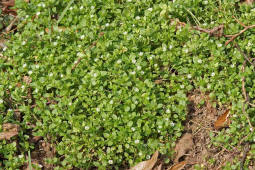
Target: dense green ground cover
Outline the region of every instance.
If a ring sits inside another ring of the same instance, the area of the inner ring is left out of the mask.
[[[213,138],[215,146],[220,143],[227,148],[234,146],[244,137],[248,141],[253,141],[254,133],[250,131],[246,116],[242,112],[243,99],[241,77],[246,76],[246,89],[253,103],[255,98],[255,80],[254,67],[247,63],[244,74],[241,70],[244,58],[234,47],[223,45],[228,38],[222,37],[215,37],[190,28],[197,25],[201,27],[210,29],[224,23],[224,34],[234,34],[243,29],[232,17],[233,15],[248,25],[254,24],[255,12],[253,6],[242,5],[236,0],[179,0],[174,1],[164,0],[66,0],[60,1],[54,0],[40,1],[32,0],[29,4],[21,0],[16,2],[21,20],[18,33],[14,34],[8,44],[8,48],[2,54],[10,59],[0,58],[0,124],[7,122],[18,124],[21,128],[18,137],[18,143],[7,141],[0,141],[0,154],[5,168],[18,168],[24,164],[25,158],[29,150],[33,150],[34,144],[29,141],[31,133],[35,136],[40,136],[56,146],[56,158],[49,161],[59,168],[71,168],[112,167],[128,167],[148,158],[156,150],[170,157],[173,153],[174,142],[181,136],[183,128],[182,123],[185,119],[187,111],[187,93],[195,89],[210,92],[211,99],[217,100],[219,104],[232,104],[232,122],[229,129],[221,131],[218,136]],[[248,30],[234,41],[248,54],[254,54],[254,30]],[[246,105],[246,111],[250,116],[251,122],[255,123],[255,109]],[[176,18],[188,24],[184,27],[176,28]],[[15,120],[15,112],[17,108],[23,116],[21,121]],[[32,79],[31,83],[23,82],[24,76],[28,76]],[[156,80],[164,80],[160,83],[155,83]],[[36,125],[32,130],[30,124]]]

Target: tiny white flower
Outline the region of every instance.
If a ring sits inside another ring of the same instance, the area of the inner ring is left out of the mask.
[[[40,3],[36,6],[41,7],[41,3]]]
[[[18,156],[20,159],[24,157],[24,155],[20,155]]]
[[[136,73],[137,72],[133,71],[129,73],[132,75],[135,75]]]
[[[173,127],[175,124],[176,123],[172,122],[169,124]]]
[[[235,114],[232,116],[236,118],[238,116]]]
[[[53,45],[56,46],[57,46],[58,43],[57,42],[53,42]]]
[[[89,16],[92,18],[95,16],[93,15]]]
[[[250,131],[253,131],[253,128],[250,128]]]
[[[119,64],[123,61],[119,60],[118,59],[117,64]]]
[[[37,12],[36,15],[39,16],[40,14],[40,12]]]
[[[137,140],[135,140],[135,144],[138,144],[140,142],[137,138]]]
[[[167,108],[166,113],[170,113],[170,110],[168,109]]]
[[[134,59],[132,59],[132,63],[134,63],[135,65],[136,61],[135,59]]]
[[[38,63],[35,67],[37,70],[39,67]]]
[[[158,65],[159,64],[154,64],[154,67],[157,67]]]
[[[233,64],[232,63],[231,68],[234,68],[236,66]]]
[[[28,65],[26,64],[27,63],[23,64],[23,68],[24,68]]]
[[[105,26],[108,27],[109,27],[110,24],[108,23],[107,22]]]
[[[62,74],[59,76],[62,78],[65,76]]]
[[[72,102],[68,102],[70,103],[67,105],[71,106],[72,104]]]
[[[95,6],[91,6],[91,10],[95,9]]]
[[[49,76],[52,77],[53,75],[53,73],[50,73]]]
[[[42,2],[42,6],[44,9],[46,5],[43,3]]]
[[[143,52],[141,52],[140,51],[139,56],[142,56],[143,54]]]
[[[189,79],[192,78],[191,74],[188,74],[187,76]]]
[[[25,45],[26,43],[26,41],[24,41],[23,40],[22,45]]]
[[[217,44],[217,47],[222,47],[222,44]]]
[[[206,5],[208,4],[208,1],[206,1],[202,2]]]
[[[142,76],[144,73],[144,71],[141,71]]]
[[[113,164],[113,160],[109,160],[108,162],[109,164]]]
[[[0,98],[0,104],[4,103],[3,102],[2,98],[1,100]]]
[[[147,10],[151,12],[151,11],[154,9],[150,8]]]
[[[187,49],[185,49],[184,52],[187,53],[190,51]]]
[[[26,87],[23,85],[20,87],[23,89]]]
[[[79,57],[83,57],[85,55],[81,52],[78,52],[77,55]]]
[[[142,152],[139,152],[138,155],[141,156],[142,156]]]
[[[32,73],[31,69],[28,73],[30,76]]]
[[[166,121],[170,120],[168,119],[170,118],[165,118]]]
[[[207,86],[208,89],[211,89],[211,85],[209,83]]]
[[[139,92],[139,90],[136,86],[134,89],[135,92]]]
[[[114,103],[112,99],[110,102],[110,104],[113,104]]]
[[[211,74],[212,77],[216,75],[215,74],[214,72],[212,73]]]
[[[132,0],[127,0],[128,2],[132,2]]]
[[[81,10],[85,7],[81,6],[80,9]]]
[[[30,15],[26,15],[26,18],[30,17],[28,16]]]
[[[6,51],[7,47],[5,46],[3,49],[3,51]]]
[[[198,59],[198,63],[200,63],[201,65],[202,61],[201,59],[200,59]]]
[[[148,155],[147,154],[146,159],[150,159],[150,155]]]
[[[85,126],[85,130],[89,130],[89,126]]]
[[[11,87],[13,86],[9,85],[9,89],[13,88]]]
[[[35,92],[36,93],[38,93],[38,89],[36,87]]]
[[[162,131],[158,130],[158,134],[159,133]]]
[[[127,35],[127,32],[126,31],[122,34]]]
[[[96,77],[97,77],[97,73],[94,73],[93,76]]]
[[[85,35],[81,35],[80,38],[80,39],[84,39],[85,37]]]
[[[135,128],[133,127],[130,129],[133,131],[135,131]]]
[[[141,70],[141,66],[137,66],[137,70]]]
[[[69,10],[72,10],[73,8],[74,7],[70,7]]]
[[[167,49],[165,48],[167,47],[163,47],[162,51],[163,49],[164,53]]]
[[[185,86],[184,85],[180,85],[181,88],[183,89]]]
[[[136,16],[136,20],[140,20],[140,16]]]
[[[96,108],[96,111],[99,112],[100,110],[100,108]]]

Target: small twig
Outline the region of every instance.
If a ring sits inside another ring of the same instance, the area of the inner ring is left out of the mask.
[[[81,62],[82,58],[80,58],[82,57],[78,58],[78,60],[77,60],[72,68],[73,71],[76,67],[77,67],[80,62]]]
[[[242,159],[240,161],[240,170],[243,170],[244,168],[244,163],[247,156],[248,151],[249,153],[250,148],[250,144],[248,143],[246,143],[244,147],[244,151]]]
[[[246,31],[247,30],[253,28],[255,28],[255,25],[253,25],[247,26],[240,21],[236,18],[234,17],[236,21],[237,22],[242,26],[245,28],[238,33],[233,35],[225,35],[225,37],[230,37],[230,38],[225,44],[226,46],[236,38]]]
[[[249,102],[248,103],[249,105],[253,107],[255,107],[255,104],[253,104]]]
[[[15,17],[9,25],[9,26],[6,27],[5,32],[8,33],[12,28],[15,22],[18,21],[18,17]]]
[[[211,36],[221,37],[223,35],[223,31],[224,25],[220,25],[218,26],[217,26],[212,29],[205,29],[197,26],[193,27],[192,28],[201,32],[203,32],[207,33]],[[219,32],[217,35],[216,32]]]

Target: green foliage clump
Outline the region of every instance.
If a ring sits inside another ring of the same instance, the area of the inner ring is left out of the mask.
[[[220,141],[234,145],[243,136],[249,132],[249,127],[237,132],[234,125],[241,126],[239,121],[247,122],[246,118],[238,114],[242,103],[241,78],[244,75],[248,77],[246,81],[247,91],[254,100],[254,66],[246,66],[245,73],[240,73],[241,66],[244,60],[241,54],[233,48],[224,46],[226,38],[217,38],[201,32],[191,29],[191,25],[199,25],[210,29],[219,24],[225,24],[227,29],[226,33],[235,33],[240,30],[231,15],[236,15],[247,20],[247,25],[254,17],[252,8],[240,6],[236,9],[236,1],[230,0],[223,1],[203,0],[184,1],[154,0],[99,0],[61,1],[51,0],[42,2],[34,1],[27,3],[21,0],[16,3],[21,20],[18,33],[13,34],[7,49],[3,53],[7,58],[0,58],[0,110],[1,122],[12,122],[21,125],[19,149],[24,153],[34,148],[33,144],[28,142],[31,130],[28,124],[34,124],[33,135],[42,136],[54,144],[57,152],[56,158],[49,161],[59,168],[86,168],[97,167],[101,168],[110,167],[120,168],[130,166],[145,159],[158,149],[162,154],[171,155],[175,140],[180,137],[183,129],[182,124],[186,117],[187,109],[187,99],[186,94],[196,88],[211,92],[210,97],[218,100],[220,104],[232,103],[233,109],[239,119],[234,120],[228,132],[239,134]],[[250,29],[243,35],[249,37],[239,45],[248,52],[254,52],[254,48],[248,44],[253,44],[255,39]],[[23,157],[21,160],[11,159],[3,166],[10,167],[19,167]],[[0,153],[8,160],[7,148],[11,146],[2,141],[0,145],[3,149]],[[22,113],[22,122],[15,120],[15,108]],[[184,27],[177,29],[177,23],[172,21],[177,19],[188,24]],[[15,147],[9,155],[16,156],[18,152]],[[254,114],[254,109],[248,109],[249,114]],[[24,81],[25,75],[31,82]],[[233,7],[238,11],[233,14]],[[158,79],[162,83],[155,83]]]

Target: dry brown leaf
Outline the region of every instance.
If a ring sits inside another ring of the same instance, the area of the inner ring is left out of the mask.
[[[164,81],[160,79],[159,80],[155,80],[155,84],[160,84]]]
[[[24,82],[28,85],[32,82],[32,78],[28,76],[24,76],[23,78],[23,82]]]
[[[18,135],[18,132],[12,131],[8,132],[1,132],[0,135],[0,140],[9,140],[13,137]]]
[[[250,5],[255,1],[253,0],[246,0],[243,2],[249,5]]]
[[[1,2],[4,7],[13,7],[15,4],[15,0],[8,0],[10,1],[5,1]]]
[[[9,123],[4,123],[2,126],[4,132],[8,131],[11,132],[18,132],[19,130],[19,126],[15,124]]]
[[[19,127],[18,125],[9,123],[6,123],[2,125],[3,130],[4,131],[0,133],[0,140],[9,140],[13,137],[17,135],[18,135]]]
[[[170,167],[168,170],[179,170],[183,169],[186,164],[187,164],[186,161],[182,161],[182,162],[177,163]]]
[[[177,153],[176,157],[174,161],[175,163],[179,162],[179,159],[183,156],[190,150],[191,150],[194,144],[193,139],[193,137],[191,133],[187,133],[183,135],[176,145],[175,150],[176,154]]]
[[[44,138],[41,136],[34,136],[31,140],[31,142],[36,143],[40,140]]]
[[[130,169],[131,170],[152,170],[152,169],[155,165],[156,164],[159,153],[157,150],[153,155],[151,159],[149,160],[138,163],[138,164]]]
[[[230,123],[229,116],[230,115],[229,112],[230,110],[228,109],[224,112],[225,113],[218,117],[218,118],[214,124],[214,128],[217,130],[220,130],[221,128],[228,127],[229,123]]]
[[[162,170],[162,164],[161,164],[157,166],[152,170]]]

